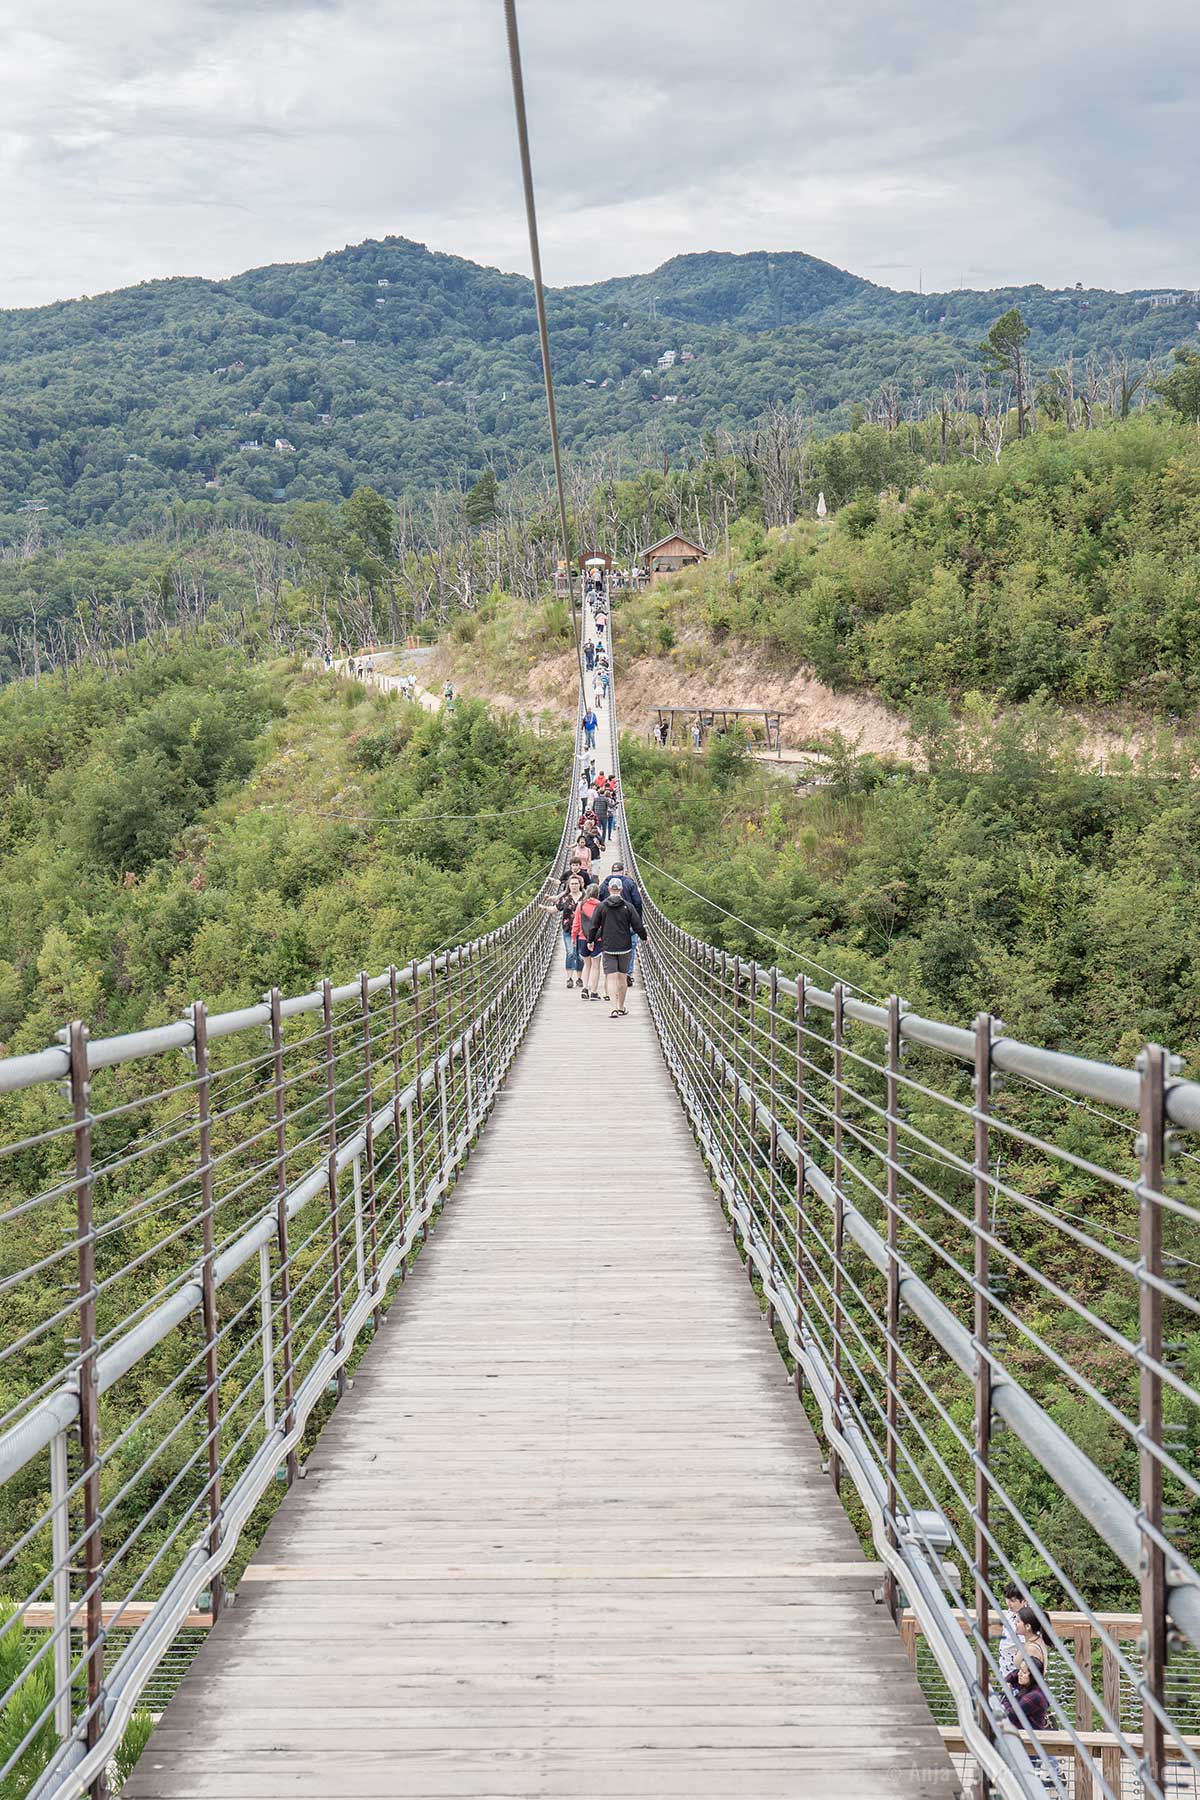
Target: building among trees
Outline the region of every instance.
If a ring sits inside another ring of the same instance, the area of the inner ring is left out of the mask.
[[[701,545],[679,534],[673,534],[650,546],[641,553],[641,562],[647,570],[651,586],[663,576],[677,572],[681,569],[707,559],[708,554]]]

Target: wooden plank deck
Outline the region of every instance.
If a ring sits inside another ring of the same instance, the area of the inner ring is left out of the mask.
[[[624,1021],[566,991],[557,959],[528,1038],[481,1143],[410,1280],[221,1621],[158,1727],[126,1793],[134,1800],[393,1800],[399,1796],[698,1796],[945,1800],[959,1785],[894,1628],[870,1593],[878,1574],[863,1560],[748,1287],[663,1064],[640,987]]]

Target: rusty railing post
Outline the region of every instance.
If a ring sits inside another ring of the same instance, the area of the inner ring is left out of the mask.
[[[96,1315],[96,1268],[93,1206],[94,1194],[87,1027],[75,1020],[68,1029],[69,1079],[73,1120],[74,1174],[76,1209],[79,1339],[79,1426],[82,1457],[83,1565],[85,1588],[86,1721],[84,1742],[90,1751],[103,1733],[105,1635],[103,1621],[103,1569],[101,1532],[100,1433]],[[91,1800],[105,1800],[106,1782],[102,1773],[90,1786]]]
[[[887,1150],[886,1194],[887,1198],[886,1357],[886,1382],[887,1542],[894,1550],[897,1546],[896,1514],[898,1498],[897,1468],[899,1432],[899,1326],[900,1314],[899,1285],[899,1068],[901,1049],[900,1027],[901,1007],[898,995],[891,994],[887,1006],[886,1138]],[[885,1597],[894,1622],[899,1618],[899,1597],[896,1579],[890,1571],[884,1581]]]
[[[293,1343],[291,1309],[291,1272],[287,1207],[287,1166],[285,1082],[280,988],[273,986],[268,995],[271,1015],[270,1024],[273,1059],[273,1091],[276,1157],[276,1236],[279,1261],[280,1307],[280,1347],[284,1406],[283,1431],[285,1439],[292,1433],[295,1417]],[[290,1486],[298,1475],[298,1455],[293,1447],[286,1456],[287,1481]]]
[[[191,1007],[197,1077],[198,1141],[202,1239],[201,1280],[208,1479],[208,1555],[216,1556],[221,1546],[222,1523],[217,1305],[215,1275],[215,1211],[212,1160],[211,1081],[205,1003],[197,1001]],[[210,1580],[211,1610],[215,1624],[223,1603],[223,1577],[219,1572]]]
[[[343,1347],[342,1246],[341,1242],[337,1158],[338,1149],[336,1075],[332,1014],[332,989],[328,976],[322,981],[322,1007],[326,1103],[326,1177],[330,1209],[335,1324],[334,1353],[340,1359]],[[339,1362],[336,1379],[339,1399],[344,1394],[346,1385],[344,1362]]]
[[[423,1026],[418,960],[412,959],[410,973],[412,1017],[414,1101],[410,1110],[411,1139],[415,1151],[411,1158],[413,1175],[413,1188],[418,1212],[424,1210],[426,1189],[425,1172],[425,1108],[422,1082]],[[428,1239],[429,1228],[427,1219],[422,1222],[421,1233],[423,1242]]]
[[[977,1719],[981,1731],[990,1743],[994,1738],[994,1723],[988,1701],[990,1682],[988,1647],[990,1639],[990,1602],[988,1594],[990,1558],[989,1522],[990,1518],[991,1374],[990,1351],[991,1304],[990,1283],[990,1110],[993,1074],[992,1058],[993,1018],[983,1011],[976,1016],[974,1032],[974,1188],[973,1192],[975,1404],[974,1538]],[[987,1800],[992,1782],[981,1769],[978,1788],[979,1800]]]
[[[769,975],[768,995],[769,1015],[769,1078],[768,1083],[770,1116],[768,1157],[769,1167],[768,1255],[774,1284],[778,1255],[778,1112],[777,1065],[778,1032],[777,1019],[778,993],[778,969],[772,964]],[[775,1307],[769,1303],[767,1315],[768,1326],[773,1332],[775,1325]]]
[[[370,1288],[374,1302],[372,1313],[374,1330],[378,1330],[381,1319],[380,1295],[378,1289],[378,1237],[376,1213],[376,1186],[374,1130],[374,1075],[371,1036],[369,977],[365,970],[360,973],[360,1006],[363,1036],[365,1106],[365,1196],[369,1242],[369,1256]]]
[[[101,1398],[97,1389],[97,1346],[95,1342],[95,1178],[92,1169],[92,1085],[88,1076],[88,1028],[77,1018],[67,1032],[76,1177],[76,1250],[79,1279],[79,1446],[83,1455],[83,1579],[85,1583],[85,1648],[88,1677],[85,1743],[91,1751],[104,1731],[104,1565],[101,1541]],[[108,1786],[98,1774],[89,1790],[93,1800],[104,1800]]]
[[[834,1091],[833,1162],[834,1201],[833,1286],[834,1336],[833,1355],[833,1414],[838,1425],[842,1420],[844,1397],[843,1372],[843,1347],[844,1325],[842,1262],[844,1247],[844,1195],[842,1049],[844,1030],[844,985],[838,981],[833,987],[833,1041],[832,1074]],[[841,1459],[835,1444],[830,1446],[829,1473],[840,1498],[841,1474]]]
[[[798,1346],[802,1341],[804,1329],[803,1295],[805,1278],[803,1269],[804,1217],[807,1177],[805,1138],[806,1096],[804,1035],[806,1027],[807,982],[803,974],[798,974],[796,980],[796,1042],[797,1046],[795,1112],[796,1163],[795,1168],[795,1256],[796,1312],[795,1326]],[[795,1381],[797,1397],[802,1398],[804,1382],[802,1363],[796,1358]]]
[[[1167,1638],[1163,1494],[1163,1399],[1161,1369],[1163,1358],[1163,1294],[1157,1283],[1163,1279],[1163,1231],[1161,1206],[1156,1196],[1162,1191],[1165,1159],[1167,1053],[1158,1045],[1147,1045],[1136,1059],[1141,1082],[1140,1131],[1137,1145],[1141,1169],[1139,1185],[1139,1503],[1142,1532],[1140,1576],[1144,1689],[1160,1709],[1164,1704]],[[1143,1778],[1160,1788],[1164,1781],[1165,1755],[1163,1721],[1143,1695]]]
[[[398,973],[395,965],[388,964],[389,1021],[390,1025],[390,1054],[392,1077],[392,1111],[394,1186],[393,1198],[394,1226],[402,1240],[405,1226],[404,1184],[405,1180],[402,1147],[402,1128],[403,1110],[400,1098],[403,1084],[402,1057],[399,1014]]]

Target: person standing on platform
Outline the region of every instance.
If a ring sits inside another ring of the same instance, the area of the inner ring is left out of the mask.
[[[589,705],[582,722],[584,737],[584,749],[588,751],[594,750],[598,720],[593,707]]]

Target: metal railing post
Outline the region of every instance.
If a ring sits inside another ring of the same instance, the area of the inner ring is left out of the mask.
[[[395,965],[388,965],[388,988],[392,1085],[392,1108],[395,1226],[401,1239],[404,1235],[405,1193],[405,1179],[403,1167],[401,1126],[403,1111],[400,1098],[403,1085],[402,1056],[399,1015],[398,973]]]
[[[894,993],[888,997],[887,1012],[886,1119],[887,1166],[886,1179],[887,1211],[886,1339],[886,1384],[887,1542],[894,1550],[897,1545],[896,1517],[898,1496],[897,1467],[899,1428],[899,1285],[899,1066],[901,1050],[900,1028],[901,1008],[899,998]],[[884,1584],[885,1597],[894,1622],[899,1618],[899,1597],[895,1577],[889,1571]]]
[[[374,1119],[375,1083],[371,1031],[369,976],[365,970],[360,973],[360,1012],[362,1021],[365,1095],[365,1178],[363,1182],[366,1216],[366,1228],[369,1247],[369,1285],[374,1300],[373,1321],[376,1330],[380,1322],[380,1296],[378,1290],[378,1237],[376,1211],[376,1189]]]
[[[1136,1059],[1141,1082],[1140,1131],[1137,1147],[1142,1171],[1138,1187],[1139,1213],[1139,1516],[1142,1529],[1140,1580],[1144,1688],[1159,1708],[1164,1704],[1167,1639],[1162,1453],[1163,1445],[1163,1294],[1157,1283],[1163,1280],[1163,1215],[1157,1195],[1163,1190],[1165,1154],[1167,1053],[1158,1045],[1147,1045]],[[1143,1702],[1143,1779],[1163,1786],[1165,1758],[1163,1723],[1153,1707]]]
[[[991,1320],[990,1267],[990,1112],[993,1072],[992,1064],[993,1016],[983,1011],[975,1019],[975,1051],[973,1087],[974,1133],[973,1241],[975,1389],[974,1563],[975,1567],[974,1600],[976,1641],[977,1723],[989,1742],[994,1740],[994,1724],[988,1700],[990,1681],[988,1650],[990,1634],[990,1602],[988,1594],[990,1555],[989,1523],[990,1515],[991,1384],[990,1339]],[[979,1800],[986,1800],[992,1786],[985,1772],[980,1771]]]
[[[844,1247],[843,1108],[842,1081],[842,1045],[844,1029],[844,986],[839,982],[833,985],[833,1046],[832,1069],[834,1091],[833,1162],[834,1205],[833,1282],[834,1343],[833,1348],[833,1412],[836,1420],[841,1421],[844,1401],[843,1368],[843,1341],[845,1325],[842,1298],[842,1262]],[[840,1498],[841,1458],[836,1446],[830,1446],[829,1475]]]
[[[422,1084],[423,1024],[418,962],[414,958],[409,969],[412,1001],[413,1072],[415,1097],[409,1112],[410,1163],[415,1210],[424,1210],[426,1188],[425,1173],[425,1104]],[[421,1228],[423,1242],[428,1239],[429,1228],[427,1218]]]
[[[795,1112],[796,1163],[795,1168],[795,1262],[796,1308],[795,1327],[798,1345],[802,1342],[804,1330],[803,1292],[805,1279],[803,1266],[804,1216],[807,1185],[806,1146],[806,1091],[804,1035],[805,1031],[807,992],[807,980],[801,973],[796,979],[796,1042],[797,1046]],[[802,1397],[804,1381],[802,1364],[797,1356],[795,1374],[797,1398]]]
[[[770,1115],[769,1138],[769,1181],[768,1244],[769,1262],[774,1281],[778,1257],[777,1241],[778,1203],[778,1102],[777,1079],[777,1037],[778,969],[772,964],[769,975],[768,997],[769,1013],[769,1099]],[[773,1304],[768,1306],[767,1318],[768,1326],[773,1332],[775,1324],[775,1309]]]
[[[55,1636],[53,1657],[56,1731],[61,1743],[71,1737],[73,1722],[71,1673],[72,1669],[70,1567],[69,1473],[67,1434],[62,1430],[54,1437],[50,1450],[50,1467],[53,1611]]]
[[[201,1319],[204,1338],[204,1370],[208,1479],[208,1554],[215,1557],[221,1545],[222,1525],[217,1306],[215,1276],[215,1211],[212,1159],[211,1080],[207,1032],[207,1016],[205,1004],[197,1000],[190,1009],[194,1038],[194,1052],[197,1075],[198,1141],[202,1239],[201,1285],[202,1289]],[[219,1573],[210,1580],[213,1622],[219,1617],[223,1601],[223,1576]]]
[[[276,1419],[274,1384],[274,1341],[272,1307],[272,1289],[269,1245],[262,1244],[258,1256],[259,1276],[260,1346],[263,1392],[263,1418],[264,1432],[268,1435],[274,1430]]]
[[[463,1011],[464,1031],[465,1134],[468,1139],[473,1135],[476,1119],[476,1107],[473,1044],[477,1023],[476,966],[471,944],[465,948],[466,972],[463,984],[465,994]]]
[[[342,1252],[339,1206],[337,1156],[338,1148],[336,1074],[332,1016],[332,987],[327,976],[322,983],[322,1004],[326,1105],[326,1181],[330,1210],[331,1243],[333,1264],[334,1320],[335,1324],[334,1349],[340,1360],[343,1345],[343,1307]],[[336,1380],[339,1399],[345,1393],[346,1381],[344,1363],[339,1362]]]
[[[748,965],[749,983],[747,1000],[746,1045],[744,1065],[747,1069],[750,1086],[748,1109],[746,1204],[749,1230],[756,1237],[761,1235],[757,1213],[758,1113],[757,1087],[754,1082],[756,1071],[754,1061],[754,981],[755,965],[752,960]],[[746,1277],[753,1286],[755,1264],[750,1252],[750,1242],[748,1237],[746,1247]],[[739,958],[735,980],[735,1008],[739,1002],[742,965]],[[735,1133],[737,1116],[736,1096],[738,1091],[735,1080]]]
[[[281,992],[274,986],[269,993],[276,1162],[276,1238],[279,1261],[281,1357],[284,1412],[282,1429],[285,1438],[291,1435],[294,1425],[294,1352],[291,1313],[291,1272],[287,1207],[286,1101],[282,1029]],[[296,1450],[288,1450],[286,1461],[287,1482],[290,1486],[298,1475],[298,1459]]]
[[[86,1026],[75,1020],[68,1029],[69,1079],[73,1121],[74,1177],[76,1208],[79,1339],[79,1426],[83,1468],[82,1480],[84,1607],[87,1709],[83,1740],[90,1751],[102,1736],[105,1635],[103,1623],[103,1567],[101,1538],[100,1433],[96,1315],[96,1275],[91,1118]],[[91,1800],[104,1800],[107,1785],[102,1774],[90,1786]]]

